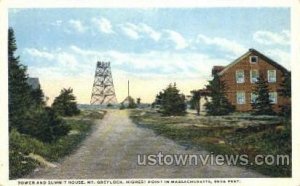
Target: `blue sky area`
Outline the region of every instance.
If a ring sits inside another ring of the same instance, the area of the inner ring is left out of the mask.
[[[135,90],[132,94],[148,102],[152,101],[158,90],[164,88],[168,83],[176,81],[182,92],[188,94],[191,89],[202,88],[210,77],[211,67],[215,65],[226,65],[244,53],[250,48],[255,48],[289,69],[290,69],[290,9],[286,8],[211,8],[167,9],[78,9],[9,9],[9,25],[14,28],[18,46],[18,53],[21,57],[21,61],[28,66],[29,76],[39,76],[46,93],[51,98],[64,86],[72,85],[81,103],[88,103],[93,79],[95,65],[97,60],[111,61],[116,89],[119,101],[126,95],[124,83],[129,79],[136,83]],[[144,86],[150,88],[146,92]]]

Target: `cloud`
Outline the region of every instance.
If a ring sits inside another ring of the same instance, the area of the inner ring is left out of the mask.
[[[146,24],[142,23],[140,24],[139,25],[139,31],[149,35],[149,37],[155,41],[159,41],[161,37],[161,33],[154,30],[153,28]]]
[[[125,23],[125,24],[120,26],[120,27],[124,34],[128,36],[130,38],[134,40],[136,40],[140,38],[140,36],[137,30],[137,26],[131,23]]]
[[[172,30],[164,30],[164,31],[167,35],[167,39],[171,41],[175,44],[175,49],[180,50],[178,49],[183,49],[189,46],[188,45],[188,44],[184,37],[179,33]]]
[[[161,33],[155,30],[150,26],[144,23],[135,24],[131,23],[126,23],[120,26],[120,27],[123,32],[132,39],[136,39],[135,40],[142,38],[149,38],[155,41],[155,42],[159,41],[161,37]]]
[[[82,23],[80,20],[74,20],[72,19],[68,21],[68,22],[71,27],[72,28],[76,30],[77,32],[82,33],[86,31],[87,29]]]
[[[102,17],[100,19],[94,18],[92,20],[93,23],[97,26],[98,30],[102,32],[107,34],[111,34],[114,33],[111,22],[107,19]]]
[[[233,53],[233,54],[238,56],[241,55],[247,51],[246,47],[234,41],[229,40],[225,38],[215,37],[212,38],[201,34],[200,34],[197,36],[196,43],[201,44],[213,45],[217,47],[221,50],[225,52],[228,52]]]
[[[114,67],[120,70],[140,76],[148,78],[154,75],[164,77],[175,77],[189,78],[203,76],[210,76],[211,67],[214,65],[224,65],[230,63],[227,61],[222,59],[212,58],[207,55],[196,52],[184,53],[177,53],[166,51],[152,51],[145,53],[129,53],[112,50],[106,51],[88,50],[82,49],[74,45],[69,47],[73,52],[79,56],[89,59],[96,58],[101,61],[110,61]],[[91,61],[92,65],[96,61]]]
[[[285,51],[280,49],[270,49],[266,50],[265,54],[274,60],[288,69],[291,69],[290,62],[291,64],[291,56],[290,52]]]
[[[258,31],[253,34],[253,40],[261,44],[266,45],[289,45],[290,43],[290,33],[288,30],[284,30],[280,33],[278,33],[267,31]]]
[[[42,51],[34,48],[25,48],[24,51],[26,53],[33,57],[34,57],[44,58],[48,60],[52,60],[56,57],[53,54],[46,51]]]

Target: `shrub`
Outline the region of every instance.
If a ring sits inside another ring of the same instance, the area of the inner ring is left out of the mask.
[[[167,88],[158,94],[156,98],[156,103],[160,105],[161,105],[160,110],[160,112],[164,115],[185,115],[186,113],[186,109],[185,96],[182,94],[180,94],[178,89],[177,88],[175,82],[174,85],[170,84]]]
[[[73,89],[70,88],[66,89],[65,88],[61,90],[60,95],[55,98],[53,103],[52,106],[52,107],[57,114],[63,116],[71,116],[80,114],[80,110],[77,107],[76,99],[74,95],[73,94]]]
[[[21,133],[28,134],[44,142],[51,142],[68,133],[69,129],[69,128],[61,118],[59,118],[51,108],[48,108],[44,109],[34,110],[27,115],[24,120],[24,124],[18,129]]]

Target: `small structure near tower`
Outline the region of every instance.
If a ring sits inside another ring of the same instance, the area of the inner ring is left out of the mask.
[[[90,104],[93,105],[100,105],[115,104],[118,102],[117,101],[114,88],[113,80],[110,66],[110,62],[99,62],[98,60],[96,67],[94,82],[92,92]]]

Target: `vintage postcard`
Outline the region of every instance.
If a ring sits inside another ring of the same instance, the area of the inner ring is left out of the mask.
[[[72,7],[71,2],[63,1],[69,6],[20,5],[8,2],[1,8],[8,14],[2,18],[7,24],[1,25],[6,45],[3,60],[3,76],[8,84],[2,88],[7,93],[2,96],[6,125],[2,126],[7,148],[2,155],[3,185],[172,185],[274,185],[278,184],[299,185],[296,179],[299,153],[299,131],[295,90],[297,72],[294,53],[299,53],[296,42],[294,15],[299,2],[293,1],[289,4],[228,6],[220,4],[201,6],[201,2],[193,2],[199,6],[165,6],[152,6],[148,1],[147,6],[117,6],[110,4],[104,7],[100,4]]]

